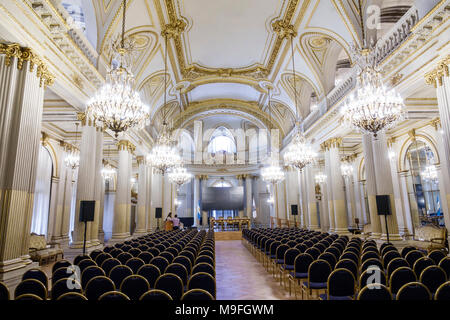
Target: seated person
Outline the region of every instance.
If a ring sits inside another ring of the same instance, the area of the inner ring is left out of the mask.
[[[176,230],[180,228],[180,220],[177,215],[176,213],[173,219],[172,218],[173,225],[173,229]]]

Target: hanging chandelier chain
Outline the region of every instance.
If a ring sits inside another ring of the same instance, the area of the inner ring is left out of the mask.
[[[298,116],[297,94],[296,76],[295,71],[295,62],[294,51],[293,40],[293,36],[292,34],[290,38],[291,42],[291,45],[292,61],[293,82],[294,86],[294,90],[295,106],[295,110],[296,122],[298,122],[299,121]]]
[[[125,0],[123,2],[123,9],[122,26],[121,44],[122,49],[126,48],[125,47],[125,35],[126,21],[126,17],[127,1]]]
[[[168,38],[166,34],[165,39],[165,51],[164,56],[165,54],[164,63],[165,63],[164,68],[164,104],[163,108],[168,108],[166,107],[167,101],[167,65],[168,45]],[[163,125],[166,125],[166,118],[167,114],[166,113],[167,111],[163,109]]]

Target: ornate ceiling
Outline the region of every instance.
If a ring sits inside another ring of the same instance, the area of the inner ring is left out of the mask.
[[[267,93],[261,83],[268,81],[274,85],[273,98],[277,107],[271,120],[273,125],[283,129],[284,134],[288,134],[294,123],[292,118],[295,113],[291,47],[287,35],[297,33],[294,44],[299,115],[305,119],[310,112],[310,102],[312,93],[322,98],[335,86],[337,65],[349,65],[348,48],[351,41],[360,41],[357,4],[355,0],[199,0],[128,0],[127,36],[135,38],[138,48],[133,60],[137,84],[146,102],[152,107],[152,118],[158,117],[163,104],[164,72],[164,39],[161,35],[162,29],[170,34],[168,53],[168,103],[179,110],[170,113],[186,118],[195,116],[195,111],[199,104],[206,102],[217,112],[225,113],[231,111],[244,112],[245,104],[256,106],[262,114],[267,111]],[[121,1],[115,0],[93,1],[97,25],[97,49],[100,54],[99,69],[103,72],[111,58],[110,51],[111,41],[117,37],[121,28]],[[160,120],[151,119],[153,124],[159,124]],[[234,103],[223,103],[230,100]]]

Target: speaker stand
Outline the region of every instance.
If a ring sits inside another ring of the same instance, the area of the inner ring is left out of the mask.
[[[388,223],[387,219],[387,215],[383,215],[385,216],[385,223],[387,238],[387,242],[390,243],[389,238]]]
[[[294,214],[294,229],[296,229],[296,217]]]
[[[87,227],[87,223],[85,220],[84,224],[85,223],[84,233],[83,246],[83,255],[85,255],[86,249],[86,241]]]
[[[159,221],[160,223],[160,218],[158,218],[157,221],[157,229],[155,230],[160,230]]]

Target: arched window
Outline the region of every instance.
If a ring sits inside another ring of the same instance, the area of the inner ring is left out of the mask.
[[[444,223],[440,203],[439,182],[436,174],[434,165],[437,161],[432,149],[423,141],[415,140],[407,149],[405,161],[405,166],[408,170],[407,183],[409,201],[410,205],[413,223],[416,227],[425,224],[431,223],[437,225],[443,225]]]
[[[37,172],[35,188],[33,211],[31,228],[31,232],[34,233],[47,236],[48,223],[50,204],[51,183],[53,168],[52,160],[48,150],[42,146],[40,148],[38,162]]]
[[[227,128],[223,127],[218,127],[214,132],[210,140],[208,147],[208,152],[213,153],[221,152],[232,153],[236,153],[236,144],[233,136]]]

